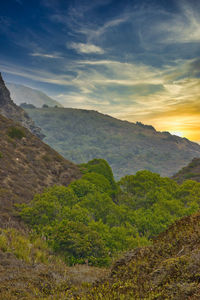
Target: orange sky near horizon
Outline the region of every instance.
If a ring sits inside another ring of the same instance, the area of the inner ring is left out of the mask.
[[[134,109],[134,113],[128,112],[122,115],[118,114],[118,117],[122,117],[122,118],[133,122],[140,121],[145,124],[153,125],[157,131],[167,131],[173,134],[188,138],[190,141],[200,142],[200,78],[190,78],[178,81],[174,84],[173,82],[167,85],[163,84],[165,87],[165,92],[159,92],[153,95],[149,95],[144,98],[140,98],[142,106],[138,106],[138,109]],[[176,88],[173,86],[176,85]]]
[[[161,116],[154,119],[145,120],[144,124],[145,123],[150,124],[155,127],[156,130],[161,131],[167,131],[171,133],[172,134],[187,138],[188,139],[195,142],[200,142],[200,113],[199,111],[199,115],[191,115],[183,116],[179,115],[179,111],[177,111],[177,115],[175,116]]]
[[[182,111],[178,108],[172,111],[160,112],[154,113],[156,114],[151,113],[134,117],[127,116],[122,118],[132,122],[140,121],[145,124],[154,126],[157,131],[167,131],[174,135],[181,136],[179,137],[184,137],[192,141],[200,143],[200,110],[191,112],[191,109],[188,108],[187,113]]]

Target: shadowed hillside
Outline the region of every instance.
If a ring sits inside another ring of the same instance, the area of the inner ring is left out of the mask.
[[[56,184],[61,185],[68,185],[71,181],[80,177],[80,172],[77,166],[65,159],[25,128],[14,122],[0,115],[0,180],[1,184],[0,187],[1,221],[1,226],[5,225],[3,219],[6,218],[6,212],[12,209],[14,203],[25,202],[30,201],[35,193],[40,192],[46,187]]]
[[[137,173],[135,171],[146,169],[154,172],[159,173],[163,176],[171,176],[195,157],[200,157],[200,145],[189,141],[188,139],[172,135],[167,132],[158,132],[151,126],[144,125],[140,123],[131,123],[126,121],[122,121],[94,111],[66,108],[42,108],[40,109],[26,109],[28,113],[35,122],[43,131],[46,136],[45,141],[52,147],[67,158],[76,163],[84,163],[94,158],[101,158],[106,159],[112,168],[115,176],[118,179],[124,175]]]

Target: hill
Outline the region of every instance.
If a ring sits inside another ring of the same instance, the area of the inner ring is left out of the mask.
[[[6,85],[8,88],[11,94],[11,97],[16,104],[19,105],[23,103],[31,104],[37,107],[42,107],[43,105],[47,105],[51,107],[58,106],[58,107],[62,107],[62,105],[58,102],[55,100],[51,98],[41,91],[37,90],[38,89],[33,89],[29,87],[18,84],[8,82]]]
[[[6,117],[20,123],[23,126],[29,129],[30,131],[41,139],[45,136],[41,133],[41,129],[39,127],[35,126],[35,124],[31,118],[28,115],[22,108],[17,106],[12,100],[10,96],[10,92],[6,87],[0,72],[0,114],[1,114]]]
[[[77,166],[65,159],[25,128],[19,125],[19,124],[0,115],[0,183],[0,207],[1,205],[0,225],[4,227],[5,219],[10,219],[10,213],[15,203],[26,202],[30,201],[35,193],[42,191],[46,187],[56,184],[61,185],[68,185],[71,181],[80,177],[80,172]]]
[[[200,182],[200,159],[198,158],[194,158],[188,165],[184,167],[172,177],[175,180],[179,183],[181,183],[186,180],[188,179],[198,181],[196,182]]]
[[[67,108],[40,108],[36,109],[26,109],[29,115],[42,130],[46,136],[44,141],[65,157],[76,163],[84,163],[94,158],[102,158],[108,161],[117,179],[127,174],[134,174],[139,170],[146,169],[154,172],[159,173],[163,176],[171,176],[195,157],[200,157],[200,145],[192,142],[184,138],[172,135],[167,132],[158,132],[151,126],[144,125],[141,123],[132,123],[116,119],[102,114],[95,111]]]
[[[200,213],[182,219],[178,221],[156,239],[154,241],[152,246],[138,248],[133,251],[128,253],[120,260],[115,263],[108,278],[102,281],[87,293],[88,294],[76,299],[167,299],[172,299],[176,300],[183,299],[199,299],[200,291],[199,283],[200,279]],[[101,294],[101,298],[97,297]]]
[[[105,161],[96,159],[80,166],[82,175],[77,167],[62,157],[34,135],[17,123],[0,116],[0,234],[0,299],[126,299],[184,299],[191,297],[198,300],[199,286],[200,218],[199,214],[178,221],[156,239],[151,246],[133,249],[139,245],[149,244],[148,239],[157,234],[178,218],[196,211],[199,207],[200,183],[187,181],[180,185],[168,178],[163,178],[148,171],[140,171],[136,175],[124,176],[117,185],[114,180],[111,169]],[[80,267],[67,267],[61,259],[72,263],[87,262],[94,265],[105,265],[117,251],[130,251],[113,265],[110,275],[105,279],[101,279],[108,271],[84,265]],[[93,282],[95,278],[99,278],[99,284],[88,286],[87,282]],[[15,210],[15,204],[24,202]]]

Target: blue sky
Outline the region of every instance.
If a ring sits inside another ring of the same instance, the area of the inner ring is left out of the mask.
[[[22,84],[42,90],[62,103],[66,107],[93,109],[123,119],[131,121],[141,121],[145,123],[154,125],[158,130],[168,130],[195,140],[200,140],[200,48],[200,2],[196,0],[185,1],[165,0],[118,1],[104,0],[90,1],[72,0],[8,0],[1,3],[0,20],[0,68],[5,80]]]

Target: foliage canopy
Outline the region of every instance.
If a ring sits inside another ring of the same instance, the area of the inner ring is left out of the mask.
[[[70,264],[83,263],[87,261],[91,264],[100,266],[107,265],[111,262],[113,258],[121,252],[126,251],[135,247],[149,244],[152,238],[164,230],[177,219],[190,214],[198,210],[200,205],[200,183],[187,180],[181,186],[171,179],[162,177],[149,171],[140,171],[135,175],[130,175],[123,177],[117,184],[114,180],[111,168],[106,161],[100,159],[96,159],[80,166],[83,172],[82,178],[71,183],[68,187],[60,186],[54,186],[45,190],[42,194],[37,194],[29,205],[20,205],[20,215],[24,221],[31,225],[40,234],[46,236],[47,241],[52,249],[64,257],[65,261]]]

